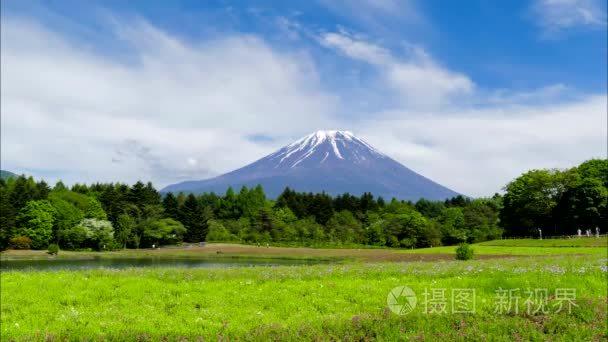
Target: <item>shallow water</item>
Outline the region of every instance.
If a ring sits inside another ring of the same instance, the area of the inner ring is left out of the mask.
[[[58,258],[35,260],[0,260],[0,271],[41,271],[64,270],[98,269],[102,268],[117,269],[121,269],[133,267],[204,268],[248,267],[264,267],[298,265],[309,265],[321,263],[324,261],[312,260],[243,258],[235,259],[205,259],[154,257],[139,258],[98,258],[76,259],[64,259]]]

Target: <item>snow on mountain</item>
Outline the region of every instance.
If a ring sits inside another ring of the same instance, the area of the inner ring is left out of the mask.
[[[318,131],[296,141],[265,158],[276,163],[275,168],[289,168],[313,166],[318,163],[322,164],[326,162],[331,162],[337,159],[344,161],[350,161],[356,164],[361,163],[374,158],[385,158],[387,157],[362,140],[356,137],[350,131]]]
[[[251,187],[261,183],[268,195],[273,198],[277,196],[287,187],[300,191],[311,192],[325,192],[335,195],[347,192],[358,195],[368,192],[389,200],[393,198],[415,200],[423,198],[439,201],[459,194],[430,180],[412,171],[379,151],[349,131],[318,131],[302,138],[255,162],[232,172],[207,180],[183,182],[166,187],[162,192],[192,192],[197,193],[213,191],[222,194],[230,185],[236,190],[243,186]]]

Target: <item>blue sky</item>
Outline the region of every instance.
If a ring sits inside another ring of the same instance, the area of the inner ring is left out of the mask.
[[[530,168],[568,167],[591,157],[605,157],[607,58],[606,1],[586,0],[472,1],[461,2],[372,0],[264,1],[4,1],[2,8],[2,168],[46,178],[71,182],[151,180],[160,186],[180,180],[205,178],[237,168],[317,129],[348,129],[409,167],[460,192],[476,196],[492,195],[515,176]]]

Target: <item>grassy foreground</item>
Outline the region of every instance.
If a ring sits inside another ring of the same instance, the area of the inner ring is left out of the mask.
[[[605,341],[607,337],[607,262],[605,251],[585,255],[553,256],[475,260],[464,262],[441,260],[433,262],[353,262],[329,265],[216,269],[142,269],[41,272],[3,272],[1,278],[1,340],[224,340],[390,340],[564,340]],[[411,313],[401,316],[388,310],[387,297],[392,288],[406,284],[417,293],[418,305]],[[451,289],[475,289],[476,313],[451,313]],[[524,303],[527,289],[548,289],[550,313],[528,315]],[[496,313],[497,290],[520,288],[519,313]],[[446,289],[447,313],[424,313],[424,289]],[[571,312],[554,313],[557,302],[554,293],[557,288],[576,288],[576,305]],[[513,248],[486,246],[490,248]]]

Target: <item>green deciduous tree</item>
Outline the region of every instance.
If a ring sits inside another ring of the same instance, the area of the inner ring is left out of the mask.
[[[450,245],[466,242],[469,235],[465,223],[465,216],[461,207],[450,207],[445,209],[444,209],[438,219],[441,225],[440,229],[442,233],[444,243]]]
[[[351,212],[344,210],[333,215],[326,225],[328,234],[335,242],[352,243],[365,243],[365,236],[361,222],[357,220]]]
[[[582,178],[573,183],[565,193],[559,205],[557,212],[557,216],[561,218],[567,227],[565,233],[573,234],[575,229],[579,228],[584,229],[593,229],[600,226],[604,232],[608,226],[606,222],[607,218],[608,204],[608,190],[599,179],[591,178]]]
[[[127,214],[122,214],[118,216],[116,225],[115,226],[115,238],[117,242],[122,248],[126,248],[127,244],[134,229],[136,225],[135,219]]]
[[[16,235],[29,237],[32,241],[32,248],[37,249],[46,249],[51,240],[53,229],[55,210],[48,200],[36,200],[34,201],[29,201],[21,210],[16,218],[17,226]]]
[[[507,185],[505,189],[506,191],[503,202],[503,209],[500,214],[500,219],[505,229],[506,234],[512,236],[530,236],[537,235],[537,229],[540,228],[547,234],[550,232],[554,233],[557,222],[554,216],[554,210],[558,202],[565,191],[567,186],[568,175],[562,171],[556,170],[533,170],[525,173]]]
[[[55,217],[53,229],[54,237],[54,241],[58,244],[62,245],[61,238],[65,231],[69,230],[80,223],[84,217],[84,215],[82,211],[71,203],[60,198],[51,196],[49,201],[55,210]]]
[[[208,233],[206,237],[206,241],[226,242],[237,241],[240,239],[237,236],[229,232],[228,230],[222,223],[215,220],[208,220]]]
[[[502,234],[502,230],[498,225],[498,220],[499,206],[495,199],[477,199],[470,202],[463,210],[464,217],[467,234],[467,238],[466,242],[473,243],[501,238]]]
[[[112,248],[114,241],[114,230],[110,221],[95,219],[85,218],[77,225],[77,229],[80,229],[85,232],[86,238],[86,244],[90,247],[99,250]]]
[[[148,246],[155,245],[157,246],[175,244],[182,241],[183,237],[186,232],[186,229],[180,222],[170,218],[165,218],[153,221],[146,225],[146,227],[143,232],[141,241],[143,245]]]
[[[100,220],[107,220],[107,216],[100,202],[96,199],[92,197],[88,197],[86,205],[83,210],[85,218],[88,218]]]

